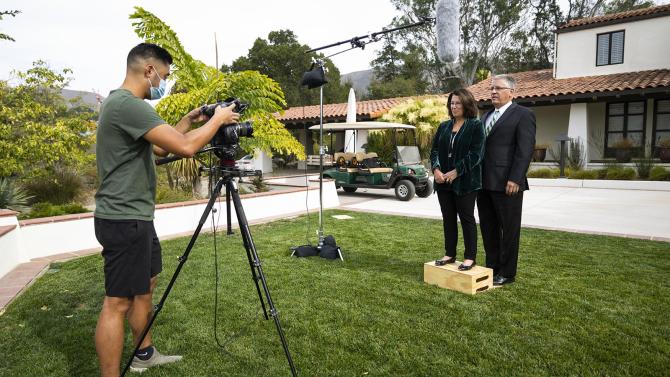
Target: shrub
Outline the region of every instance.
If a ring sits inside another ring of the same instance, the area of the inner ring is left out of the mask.
[[[27,219],[47,217],[90,212],[90,210],[77,203],[71,203],[59,205],[46,202],[41,202],[33,205],[31,211],[19,216],[20,219]]]
[[[266,184],[261,177],[254,177],[251,181],[251,183],[254,187],[254,191],[257,192],[264,192],[269,191],[269,189]]]
[[[31,198],[26,191],[8,178],[4,178],[0,177],[0,209],[9,209],[20,212],[26,211],[29,209],[27,205]]]
[[[556,178],[560,175],[558,169],[545,168],[542,168],[528,172],[527,176],[530,178]]]
[[[571,168],[573,170],[581,170],[584,166],[586,158],[585,153],[584,146],[581,138],[577,137],[578,138],[571,138],[569,144],[568,148],[569,148],[567,157],[566,162],[566,166]]]
[[[648,155],[642,158],[635,162],[635,166],[637,171],[638,177],[641,179],[648,179],[651,170],[654,166],[654,159]]]
[[[25,181],[24,185],[29,194],[33,196],[33,203],[45,202],[55,204],[64,204],[73,202],[83,190],[83,183],[80,177],[72,171],[60,169],[55,171],[53,175],[47,176],[38,176]]]
[[[584,179],[591,180],[598,179],[600,174],[599,171],[595,170],[579,170],[571,173],[569,177],[573,179]]]
[[[174,203],[178,202],[191,201],[195,199],[191,191],[190,186],[187,190],[177,189],[171,189],[168,187],[162,185],[158,185],[156,189],[156,198],[155,203],[157,204]]]
[[[651,169],[651,171],[650,169],[649,180],[658,181],[665,181],[670,180],[670,171],[669,171],[665,168],[661,166],[656,166]]]
[[[605,178],[609,180],[632,180],[636,177],[635,169],[627,167],[626,168],[615,166],[617,167],[612,167],[608,168],[606,174]]]

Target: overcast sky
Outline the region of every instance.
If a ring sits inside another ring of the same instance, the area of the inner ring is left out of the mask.
[[[315,48],[380,30],[388,24],[397,13],[389,0],[347,0],[325,1],[289,0],[285,1],[267,0],[217,1],[191,0],[185,1],[69,0],[2,0],[0,10],[21,10],[16,17],[5,16],[0,22],[0,33],[8,34],[17,41],[0,41],[0,79],[11,78],[10,72],[15,69],[24,71],[31,67],[33,61],[40,59],[47,61],[52,68],[61,69],[67,67],[73,69],[73,80],[68,88],[79,90],[94,91],[104,95],[121,84],[125,73],[125,60],[129,49],[141,41],[134,32],[129,18],[134,6],[140,6],[154,14],[174,30],[185,48],[193,57],[211,65],[215,64],[214,37],[216,32],[219,46],[219,64],[229,64],[238,57],[246,54],[257,37],[267,38],[268,31],[290,28],[297,36],[299,42]],[[365,50],[356,49],[332,58],[342,74],[367,69],[381,42],[368,45]],[[346,48],[346,44],[323,51],[328,55]]]

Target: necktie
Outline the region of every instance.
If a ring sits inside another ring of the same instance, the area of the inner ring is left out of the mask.
[[[496,122],[500,114],[498,110],[495,110],[491,117],[491,121],[486,129],[486,135],[488,136],[492,128]]]

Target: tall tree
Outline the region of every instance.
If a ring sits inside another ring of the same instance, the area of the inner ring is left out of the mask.
[[[160,101],[156,107],[158,113],[171,124],[175,124],[189,111],[205,103],[211,103],[231,97],[237,97],[250,105],[243,115],[243,120],[252,120],[254,129],[253,138],[241,138],[240,145],[245,151],[252,151],[257,148],[269,153],[295,154],[299,158],[305,158],[304,148],[272,114],[281,111],[285,104],[283,92],[278,84],[266,76],[254,71],[224,73],[215,67],[208,66],[189,55],[173,30],[156,16],[140,7],[135,7],[136,11],[130,15],[136,34],[146,42],[158,44],[172,54],[174,68],[170,77],[176,80],[174,92]],[[193,159],[184,159],[175,163],[175,171],[181,171],[185,178],[192,179],[197,175],[198,163]]]
[[[227,72],[257,71],[276,81],[281,87],[285,95],[287,106],[295,106],[310,105],[319,103],[319,90],[309,90],[299,85],[303,73],[309,69],[313,58],[323,58],[323,54],[305,53],[311,47],[299,43],[295,34],[290,30],[270,31],[266,39],[258,38],[248,52],[247,56],[238,57],[230,66],[222,65],[222,71]],[[324,102],[342,102],[346,101],[350,85],[341,85],[340,80],[340,72],[330,59],[325,59],[326,77],[329,82],[324,88]]]
[[[416,53],[420,50],[424,65],[423,73],[419,76],[428,83],[426,90],[414,94],[433,93],[439,93],[448,91],[460,85],[454,74],[455,65],[442,63],[437,56],[437,41],[433,27],[429,22],[424,25],[406,29],[396,32],[398,43],[394,43],[400,51],[410,52],[403,47],[409,45],[414,46],[412,51]],[[399,16],[394,17],[390,27],[394,27],[418,23],[426,18],[434,16],[436,0],[390,0],[395,8],[400,12]]]
[[[478,71],[482,68],[489,68],[493,59],[502,49],[510,34],[515,31],[519,19],[525,8],[526,0],[485,0],[473,2],[466,0],[461,0],[460,29],[460,57],[458,62],[450,64],[444,64],[437,57],[437,41],[433,26],[429,24],[404,30],[399,33],[401,39],[406,43],[412,43],[425,51],[426,61],[426,78],[429,83],[428,92],[444,92],[452,89],[457,86],[474,84]],[[434,16],[436,0],[390,0],[401,14],[393,20],[392,26],[399,26],[417,22],[427,17]],[[461,79],[455,81],[455,76]]]
[[[70,81],[71,70],[53,71],[42,61],[37,61],[25,72],[14,72],[19,80],[18,85],[10,85],[5,81],[0,81],[0,177],[15,176],[29,177],[52,174],[57,168],[68,167],[76,167],[91,161],[93,157],[88,151],[94,141],[95,124],[92,111],[79,103],[77,98],[69,103],[61,96],[61,91]]]
[[[429,87],[429,83],[426,77],[427,66],[426,63],[425,49],[412,43],[405,44],[402,51],[395,50],[395,39],[392,36],[385,38],[384,46],[382,50],[372,62],[373,72],[373,79],[370,84],[366,98],[373,99],[408,96],[426,93]]]
[[[474,83],[479,69],[484,68],[491,68],[500,52],[510,40],[510,36],[518,29],[518,22],[526,7],[526,0],[486,0],[475,2],[470,2],[466,0],[461,0],[461,29],[462,41],[460,66],[458,71],[466,86]]]
[[[496,71],[515,72],[548,68],[552,66],[554,47],[554,31],[558,25],[563,24],[563,16],[557,0],[530,0],[524,14],[528,17],[523,17],[516,31],[510,34],[510,42],[503,47],[497,56],[492,65]]]
[[[646,8],[655,6],[654,1],[648,0],[613,0],[608,3],[604,8],[604,13],[607,14],[623,12],[633,10]]]
[[[0,20],[2,20],[4,16],[8,15],[14,17],[21,11],[17,10],[10,10],[8,11],[0,11]],[[6,34],[2,33],[0,33],[0,40],[4,40],[15,41],[13,38]]]

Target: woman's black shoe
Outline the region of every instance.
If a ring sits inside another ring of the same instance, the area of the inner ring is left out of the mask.
[[[463,271],[467,271],[472,269],[475,264],[475,262],[468,266],[463,264],[461,264],[458,268],[458,270]]]
[[[435,261],[435,265],[438,266],[443,266],[447,264],[455,263],[456,261],[456,257],[451,257],[450,259],[442,260],[444,259],[437,260]]]

